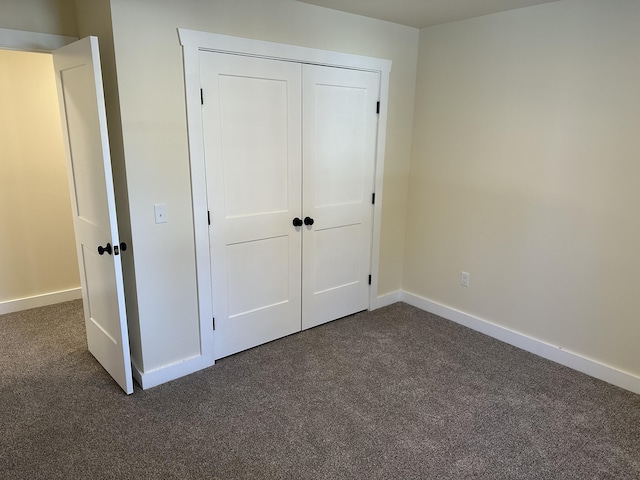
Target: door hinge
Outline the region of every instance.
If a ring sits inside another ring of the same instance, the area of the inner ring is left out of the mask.
[[[368,284],[371,285],[372,283],[372,275],[369,275],[368,278]]]
[[[207,212],[208,221],[208,225],[211,225],[210,215],[210,211]]]
[[[372,193],[372,204],[376,205],[375,204],[375,193]]]
[[[212,317],[212,325],[214,332],[215,330],[215,317]]]
[[[380,101],[378,101],[377,104],[376,109],[376,113],[379,114],[380,112]]]
[[[201,103],[202,106],[204,104],[203,93],[203,89],[201,87],[200,91]]]

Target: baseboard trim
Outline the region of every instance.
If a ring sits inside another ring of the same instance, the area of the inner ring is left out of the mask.
[[[375,310],[401,301],[403,292],[400,290],[396,291],[379,296],[373,299],[370,306],[370,310]]]
[[[82,292],[80,287],[77,288],[59,291],[39,295],[0,302],[0,315],[55,304],[82,298]]]
[[[455,309],[412,293],[402,291],[399,296],[400,300],[420,309],[437,315],[534,354],[632,392],[640,395],[640,377],[570,351],[565,350],[561,347],[552,345],[540,340],[495,324],[491,322]]]
[[[152,370],[148,372],[141,372],[136,365],[132,363],[132,373],[135,380],[141,387],[144,390],[163,384],[211,366],[215,364],[214,359],[206,356],[198,356],[192,358]]]

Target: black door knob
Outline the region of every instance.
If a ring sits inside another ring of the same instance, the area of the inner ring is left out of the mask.
[[[107,243],[105,247],[99,246],[97,248],[99,255],[103,255],[105,252],[109,254],[110,256],[112,253],[112,247],[110,243]]]
[[[310,217],[306,216],[304,220],[304,224],[308,226],[312,226],[314,223],[314,219]]]
[[[303,222],[300,218],[297,217],[293,219],[293,223],[292,221],[294,227],[298,227],[302,226]]]

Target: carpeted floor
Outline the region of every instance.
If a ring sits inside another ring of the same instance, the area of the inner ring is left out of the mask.
[[[640,479],[640,397],[532,355],[401,303],[372,312],[361,313],[221,360],[214,367],[155,388],[125,396],[86,350],[80,301],[0,316],[0,479],[196,479],[342,479]]]

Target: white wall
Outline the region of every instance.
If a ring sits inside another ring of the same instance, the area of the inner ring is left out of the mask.
[[[391,78],[384,188],[380,293],[399,289],[401,284],[406,196],[417,58],[418,30],[287,0],[190,0],[178,2],[167,0],[112,0],[111,6],[133,240],[140,324],[145,372],[199,354],[199,341],[192,219],[182,57],[176,29],[180,27],[390,59],[394,62]],[[154,225],[153,203],[167,203],[169,223]]]
[[[403,286],[406,290],[629,373],[640,376],[638,299],[640,260],[640,187],[640,87],[640,2],[633,0],[567,0],[424,29],[421,32]],[[461,269],[471,273],[471,287],[459,286]]]
[[[67,176],[52,58],[50,54],[42,54],[0,50],[0,296],[0,303],[7,302],[22,305],[28,299],[61,291],[80,288]],[[3,311],[13,310],[6,303]]]

